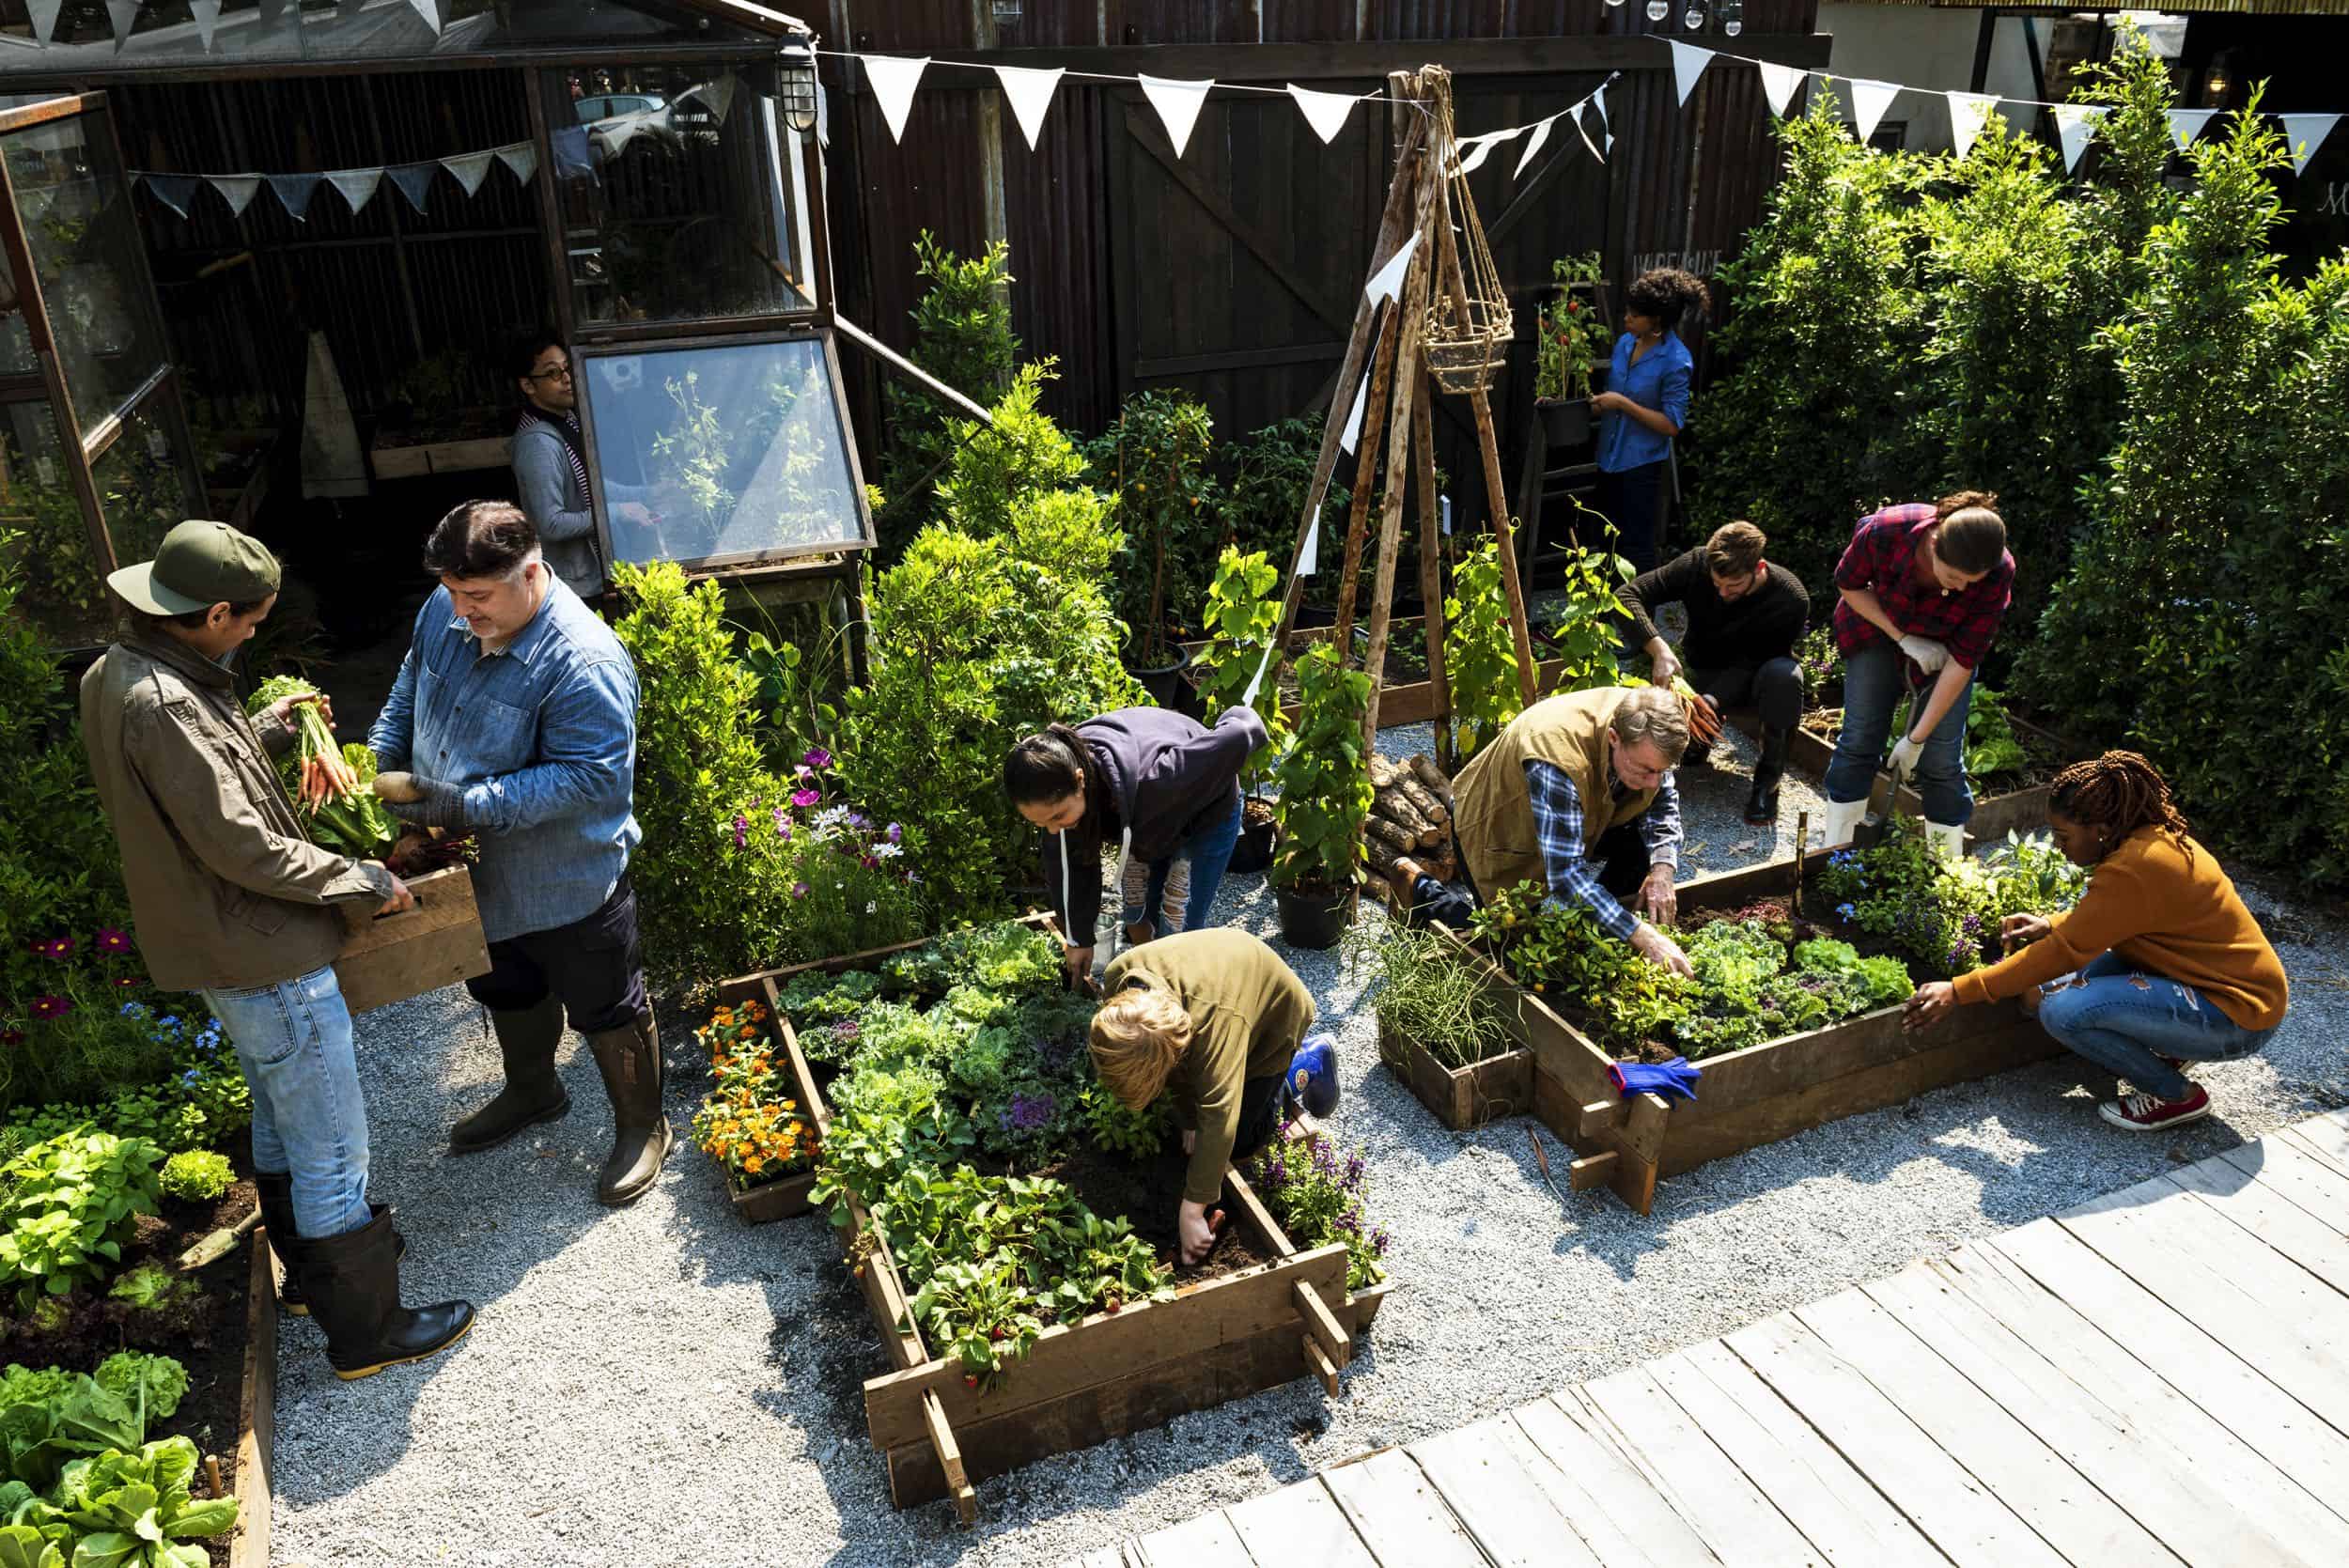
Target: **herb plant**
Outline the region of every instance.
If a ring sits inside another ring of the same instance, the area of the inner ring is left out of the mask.
[[[188,1203],[214,1202],[226,1192],[235,1178],[227,1157],[210,1150],[186,1150],[168,1157],[158,1177],[162,1195]]]
[[[1391,922],[1375,936],[1361,927],[1348,937],[1348,959],[1376,958],[1383,977],[1371,1001],[1380,1032],[1382,1054],[1389,1036],[1414,1041],[1447,1067],[1466,1067],[1511,1049],[1513,1037],[1500,997],[1483,975],[1462,963],[1449,941],[1433,931]]]
[[[4,1207],[8,1227],[0,1235],[0,1284],[16,1284],[20,1307],[28,1310],[40,1294],[64,1296],[78,1284],[99,1281],[109,1264],[118,1263],[139,1215],[157,1213],[161,1150],[149,1142],[92,1132],[69,1134],[27,1149],[0,1171],[12,1188]]]
[[[1359,1148],[1340,1158],[1319,1133],[1303,1140],[1274,1142],[1252,1159],[1248,1177],[1267,1207],[1294,1244],[1305,1250],[1344,1242],[1348,1254],[1347,1290],[1361,1290],[1386,1278],[1381,1262],[1389,1243],[1388,1234],[1365,1219],[1366,1188],[1364,1157]]]

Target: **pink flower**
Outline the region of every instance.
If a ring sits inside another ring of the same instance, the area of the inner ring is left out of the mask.
[[[73,1002],[64,998],[53,995],[42,995],[35,999],[30,1009],[32,1017],[43,1019],[56,1018],[72,1010]]]
[[[803,755],[803,761],[806,767],[818,770],[828,768],[832,765],[832,756],[827,750],[818,747],[810,750]]]
[[[117,976],[113,980],[112,984],[118,988],[133,988],[145,983],[140,977],[129,976]]]
[[[94,936],[94,944],[101,953],[111,955],[121,955],[132,952],[133,944],[126,932],[113,928],[101,928]]]
[[[738,850],[747,846],[748,818],[738,812],[733,820],[733,830]]]
[[[795,792],[791,798],[794,805],[803,809],[813,808],[820,803],[821,798],[820,792],[812,788],[804,788]]]
[[[790,891],[792,897],[796,899],[804,898],[810,891],[809,884],[803,880],[795,882]]]
[[[61,959],[70,955],[77,943],[70,937],[60,935],[34,944],[32,949],[39,955],[54,959]]]

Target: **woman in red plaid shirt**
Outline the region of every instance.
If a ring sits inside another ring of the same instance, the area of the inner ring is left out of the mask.
[[[1890,768],[1896,781],[1911,782],[1921,797],[1928,834],[1937,847],[1952,856],[1964,853],[1964,829],[1974,804],[1964,772],[1964,733],[1974,673],[1992,643],[2010,601],[2015,567],[1994,494],[1962,490],[1937,503],[1890,505],[1862,518],[1833,575],[1841,596],[1833,610],[1833,627],[1845,667],[1843,725],[1823,784],[1828,803],[1826,843],[1848,843],[1866,807],[1901,696],[1913,695],[1908,728],[1892,749]]]

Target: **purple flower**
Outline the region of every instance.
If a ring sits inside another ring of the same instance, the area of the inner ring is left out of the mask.
[[[1022,1094],[1015,1094],[1008,1109],[999,1114],[999,1126],[1007,1130],[1029,1131],[1049,1126],[1058,1112],[1057,1099],[1049,1093],[1033,1096]]]
[[[101,953],[111,955],[129,954],[132,949],[132,943],[127,933],[116,928],[101,928],[94,936],[94,944]]]
[[[1375,1255],[1383,1256],[1389,1246],[1389,1234],[1382,1228],[1375,1230],[1372,1234],[1371,1243]]]
[[[1363,1174],[1363,1160],[1359,1153],[1348,1157],[1346,1163],[1343,1179],[1344,1185],[1349,1188],[1359,1186]]]
[[[863,813],[852,811],[848,817],[848,823],[851,828],[862,830],[869,826],[869,820]]]
[[[31,1017],[39,1019],[48,1019],[60,1017],[72,1010],[73,1002],[64,998],[53,995],[43,995],[35,998],[30,1008]]]
[[[738,812],[733,821],[733,831],[738,849],[746,848],[749,824],[747,816]]]
[[[808,895],[810,889],[808,883],[802,880],[794,882],[790,891],[790,895],[795,899],[802,899]]]
[[[60,935],[33,944],[34,951],[41,956],[55,959],[65,958],[73,952],[76,944],[72,938]]]
[[[886,827],[884,836],[889,843],[895,844],[902,843],[903,831],[901,825],[895,822],[890,822]]]
[[[793,804],[802,809],[812,808],[820,803],[821,798],[820,792],[813,788],[803,788],[794,792],[791,798]]]
[[[828,751],[820,747],[810,749],[803,756],[803,763],[807,768],[815,769],[824,769],[832,767],[833,758]]]
[[[779,837],[783,842],[789,842],[792,836],[791,826],[785,807],[779,805],[771,810],[772,819]]]

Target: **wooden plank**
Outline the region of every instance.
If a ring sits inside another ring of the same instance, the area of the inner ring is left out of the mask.
[[[1342,1392],[1339,1367],[1310,1332],[1299,1338],[1300,1351],[1310,1373],[1321,1382],[1328,1397],[1335,1400]]]
[[[2044,1345],[2069,1374],[2186,1455],[2217,1484],[2257,1489],[2273,1533],[2302,1525],[2285,1540],[2326,1539],[2349,1521],[2329,1499],[2349,1498],[2349,1441],[2242,1360],[2229,1343],[2222,1343],[2051,1220],[2040,1220],[1932,1265],[1952,1286],[2030,1343]],[[2299,1483],[2298,1495],[2282,1494],[2262,1481],[2267,1465]],[[2255,1467],[2241,1462],[2248,1452],[2265,1463]]]
[[[1094,1549],[1078,1560],[1078,1568],[1128,1568],[1127,1556],[1121,1546],[1113,1545]]]
[[[2271,1188],[2223,1160],[2206,1160],[2170,1173],[2168,1179],[2200,1206],[2208,1207],[2336,1290],[2349,1295],[2349,1239],[2338,1226],[2348,1219],[2329,1225]]]
[[[1611,1441],[1595,1435],[1580,1408],[1555,1395],[1511,1411],[1511,1418],[1533,1447],[1554,1466],[1560,1483],[1585,1491],[1593,1507],[1571,1514],[1588,1542],[1600,1544],[1599,1526],[1610,1529],[1657,1568],[1719,1564],[1721,1560],[1669,1496],[1655,1485]],[[1603,1558],[1614,1568],[1617,1557]]]
[[[2349,1112],[2333,1111],[2305,1120],[2282,1131],[2281,1138],[2294,1146],[2312,1155],[2337,1170],[2349,1173]]]
[[[1226,1508],[1225,1516],[1258,1568],[1377,1568],[1377,1561],[1326,1486],[1316,1477]]]
[[[2164,1420],[2171,1402],[2186,1403],[2151,1374],[2136,1370],[2155,1394],[2137,1400],[2103,1382],[2066,1346],[2067,1336],[2094,1333],[2032,1285],[2015,1293],[2023,1316],[2063,1327],[2059,1332],[2027,1337],[2010,1327],[1980,1302],[1960,1292],[1943,1269],[1921,1264],[1864,1287],[1867,1295],[2159,1538],[2169,1553],[2201,1568],[2232,1568],[2236,1563],[2300,1561],[2260,1519],[2244,1515],[2220,1480],[2201,1465],[2202,1444],[2179,1442]],[[2221,1462],[2221,1474],[2239,1477],[2238,1461],[2266,1467],[2220,1433],[2229,1453]],[[2198,1429],[2209,1421],[2195,1410]]]
[[[1596,1155],[1576,1158],[1569,1166],[1569,1187],[1571,1190],[1581,1191],[1611,1184],[1620,1157],[1614,1150],[1609,1150]]]
[[[1610,1511],[1623,1506],[1625,1498],[1605,1499],[1559,1467],[1528,1436],[1513,1411],[1497,1420],[1494,1439],[1509,1450],[1530,1480],[1538,1487],[1601,1563],[1610,1568],[1668,1568],[1618,1527]],[[1703,1545],[1692,1537],[1686,1544],[1693,1552],[1703,1552]],[[1678,1561],[1702,1563],[1706,1558],[1685,1555]],[[1676,1524],[1677,1519],[1660,1500],[1657,1506]]]
[[[1576,1411],[1569,1396],[1578,1395],[1589,1421],[1602,1423],[1627,1460],[1666,1498],[1724,1562],[1813,1563],[1826,1560],[1657,1384],[1644,1369],[1632,1369],[1552,1397],[1571,1415]]]
[[[2349,1234],[2349,1171],[2337,1170],[2313,1154],[2271,1134],[2252,1144],[2225,1152],[2219,1158],[2259,1180],[2261,1188],[2345,1234]]]
[[[1848,1291],[1797,1310],[1795,1315],[1843,1365],[1860,1375],[2064,1559],[2076,1563],[2124,1562],[2146,1567],[2175,1568],[2178,1560],[2155,1536],[2014,1415],[1932,1351],[1928,1345],[1861,1291]]]
[[[252,1231],[252,1256],[248,1273],[247,1340],[243,1358],[232,1488],[240,1503],[237,1531],[229,1545],[229,1568],[268,1568],[271,1558],[274,1445],[274,1400],[277,1361],[278,1310],[271,1249],[265,1228]]]
[[[1299,1251],[1282,1227],[1249,1184],[1242,1180],[1227,1184],[1227,1190],[1243,1224],[1252,1231],[1259,1245],[1274,1257],[1287,1257]]]
[[[1486,1568],[1486,1560],[1414,1460],[1400,1449],[1387,1449],[1326,1471],[1322,1479],[1382,1568]]]
[[[1139,1543],[1141,1561],[1148,1568],[1255,1568],[1252,1558],[1221,1511],[1214,1511],[1143,1536]]]
[[[976,1523],[975,1493],[969,1482],[961,1458],[958,1445],[935,1396],[925,1399],[923,1409],[928,1437],[939,1462],[946,1488],[955,1504],[959,1522],[967,1528]]]
[[[1727,1336],[1728,1346],[1873,1482],[1959,1568],[2017,1568],[2024,1563],[2061,1568],[2065,1560],[1987,1487],[1806,1327],[1783,1314]]]
[[[1601,1568],[1599,1561],[1500,1435],[1517,1430],[1504,1417],[1494,1417],[1408,1446],[1412,1457],[1495,1568]]]
[[[1875,1488],[1719,1341],[1707,1341],[1647,1365],[1657,1383],[1753,1483],[1831,1563],[1863,1568],[1910,1564],[1946,1568],[1947,1561]]]
[[[1340,1369],[1350,1363],[1352,1350],[1351,1336],[1338,1322],[1318,1292],[1310,1284],[1299,1280],[1292,1284],[1291,1295],[1309,1335]]]

